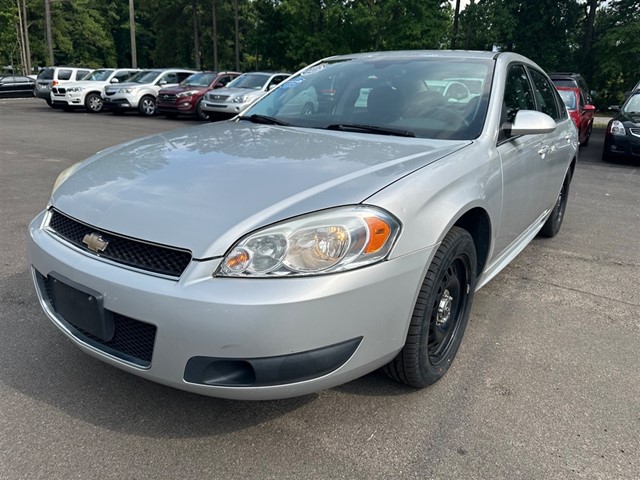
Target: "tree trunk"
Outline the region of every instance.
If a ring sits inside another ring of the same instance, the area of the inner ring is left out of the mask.
[[[583,53],[582,57],[588,65],[590,61],[591,52],[593,43],[594,31],[594,27],[596,12],[597,7],[600,0],[589,0],[587,5],[589,9],[586,13],[585,34],[583,44]]]
[[[216,0],[211,0],[212,8],[212,15],[213,37],[213,44],[214,66],[214,70],[217,71],[219,70],[218,59],[218,40],[217,27],[216,4]]]
[[[460,0],[456,0],[454,17],[453,30],[452,38],[451,43],[451,49],[456,49],[456,45],[458,32],[459,23],[460,9]]]
[[[200,71],[201,67],[201,57],[200,48],[199,29],[199,25],[197,11],[197,0],[193,0],[192,4],[193,8],[193,24],[194,46],[195,69]]]
[[[467,28],[465,42],[465,50],[470,50],[472,29],[474,17],[471,16],[470,12],[474,12],[474,8],[475,0],[471,0],[467,8],[467,13],[466,18]]]
[[[45,41],[49,65],[55,65],[53,47],[52,30],[51,21],[51,17],[50,0],[44,0],[45,10]]]
[[[25,0],[21,0],[18,5],[19,11],[21,7],[22,13],[21,11],[22,27],[21,27],[23,38],[23,46],[25,54],[25,61],[24,66],[26,70],[25,74],[27,75],[32,74],[31,54],[30,49],[30,43],[29,38],[27,16],[26,5]]]

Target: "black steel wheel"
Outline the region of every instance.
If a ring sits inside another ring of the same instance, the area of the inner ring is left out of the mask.
[[[476,284],[477,270],[476,252],[473,240],[468,231],[454,226],[446,235],[437,251],[425,277],[415,306],[404,347],[394,359],[383,368],[386,374],[398,381],[417,388],[423,388],[436,382],[447,372],[459,348],[468,320]]]
[[[560,230],[564,217],[568,201],[570,181],[570,172],[568,172],[563,182],[561,189],[551,213],[540,231],[541,236],[550,238],[555,236]]]

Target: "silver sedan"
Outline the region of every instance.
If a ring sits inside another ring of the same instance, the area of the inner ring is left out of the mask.
[[[548,76],[534,63],[518,54],[424,51],[344,55],[321,60],[292,76],[235,119],[145,138],[103,151],[61,173],[46,209],[29,226],[28,251],[35,288],[44,312],[64,334],[88,354],[141,377],[200,394],[237,399],[272,399],[306,394],[347,382],[380,367],[394,380],[420,389],[439,380],[452,364],[465,330],[475,292],[497,274],[538,234],[552,238],[562,224],[577,154],[578,134]],[[298,108],[312,91],[314,109]]]

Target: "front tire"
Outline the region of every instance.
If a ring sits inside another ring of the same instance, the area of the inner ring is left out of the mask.
[[[468,320],[476,285],[477,269],[476,251],[472,237],[466,230],[454,226],[444,238],[429,267],[416,302],[404,347],[390,363],[383,367],[383,371],[395,380],[413,387],[422,388],[434,383],[444,376],[454,359],[460,345]]]
[[[543,226],[540,232],[541,236],[549,238],[554,237],[560,230],[564,217],[568,200],[570,180],[572,173],[568,172],[565,178],[556,202],[550,215]]]
[[[206,121],[210,120],[210,114],[202,110],[202,99],[198,101],[196,108],[196,115],[198,119],[202,121]]]
[[[99,94],[93,93],[88,93],[85,99],[84,105],[88,112],[93,113],[98,113],[102,111],[103,107],[103,101]]]
[[[156,100],[151,96],[147,95],[142,97],[139,103],[138,108],[139,113],[144,116],[153,116],[156,112]]]

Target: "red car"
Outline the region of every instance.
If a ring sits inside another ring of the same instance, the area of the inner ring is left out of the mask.
[[[584,146],[588,144],[592,129],[594,114],[596,109],[593,105],[586,103],[581,89],[570,87],[556,87],[560,94],[579,133],[579,137],[580,145]]]
[[[179,115],[195,115],[201,120],[209,120],[209,114],[201,110],[201,101],[204,94],[210,90],[224,87],[228,83],[241,74],[238,72],[204,72],[191,75],[177,86],[159,90],[157,101],[157,112],[173,119]]]

